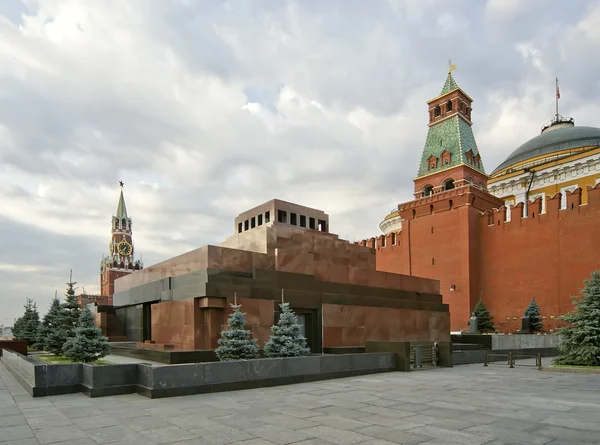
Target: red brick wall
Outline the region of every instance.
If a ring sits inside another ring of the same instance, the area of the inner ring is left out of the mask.
[[[540,215],[541,200],[529,204],[528,218],[520,218],[521,206],[514,208],[510,222],[504,222],[503,215],[496,212],[492,214],[494,225],[488,226],[488,214],[480,219],[480,232],[481,246],[479,263],[485,265],[481,270],[479,286],[483,294],[483,299],[494,318],[496,327],[505,331],[516,331],[520,326],[520,318],[534,295],[543,316],[547,317],[544,321],[545,330],[555,328],[561,323],[555,318],[572,310],[571,295],[579,295],[583,280],[589,277],[591,271],[600,268],[600,186],[588,190],[590,199],[587,205],[580,205],[580,192],[575,192],[567,196],[568,204],[567,209],[559,211],[560,193],[547,200],[547,213]]]
[[[425,198],[398,206],[404,219],[402,232],[397,235],[397,245],[392,247],[390,235],[386,239],[386,247],[381,247],[380,236],[377,251],[377,270],[408,274],[440,280],[444,303],[450,304],[451,330],[466,330],[470,311],[481,297],[492,314],[497,328],[506,332],[513,332],[520,328],[520,318],[534,295],[543,315],[546,330],[554,328],[559,324],[554,318],[570,311],[572,307],[570,296],[579,294],[583,281],[594,270],[600,267],[600,187],[588,188],[589,203],[580,205],[581,190],[568,194],[567,210],[559,210],[560,194],[547,201],[547,214],[540,215],[541,200],[529,204],[529,218],[521,219],[522,205],[514,208],[510,222],[505,222],[505,209],[491,210],[481,215],[481,209],[494,207],[495,202],[493,197],[486,201],[483,191],[471,195],[453,191],[445,192],[438,197]],[[453,210],[447,204],[451,192],[455,193]],[[435,206],[432,214],[429,209],[429,204]],[[457,288],[453,291],[449,291],[452,284]],[[416,218],[410,217],[414,208]],[[491,216],[494,225],[489,226]],[[472,195],[477,199],[471,203]]]

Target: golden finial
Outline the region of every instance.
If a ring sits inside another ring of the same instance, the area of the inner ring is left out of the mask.
[[[457,69],[455,64],[454,66],[452,63],[450,58],[448,61],[449,68],[448,70],[448,74],[452,73],[450,72]]]

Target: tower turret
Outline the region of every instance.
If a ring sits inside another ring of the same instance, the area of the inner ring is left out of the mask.
[[[111,233],[111,240],[109,244],[109,254],[102,257],[100,268],[101,290],[101,295],[107,296],[108,301],[112,306],[112,298],[114,291],[114,280],[132,272],[143,268],[142,262],[134,259],[134,249],[132,237],[132,221],[127,212],[123,191],[124,183],[120,180],[120,194],[116,213],[112,216]]]
[[[482,160],[473,134],[471,116],[473,100],[459,87],[452,74],[452,65],[441,91],[440,95],[428,101],[429,123],[429,128],[417,176],[414,180],[415,186],[414,194],[416,198],[427,196],[467,184],[475,185],[482,189],[486,189],[488,177],[485,173]]]

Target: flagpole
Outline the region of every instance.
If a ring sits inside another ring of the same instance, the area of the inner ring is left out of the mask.
[[[559,111],[559,90],[558,83],[558,79],[556,76],[556,118],[558,121]]]

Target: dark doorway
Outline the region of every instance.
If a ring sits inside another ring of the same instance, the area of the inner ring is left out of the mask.
[[[297,309],[293,308],[298,318],[298,322],[303,326],[303,334],[307,340],[307,345],[310,349],[312,353],[318,353],[322,352],[322,333],[321,318],[316,309]]]
[[[143,341],[150,340],[152,339],[151,324],[151,303],[144,303],[143,306]]]

